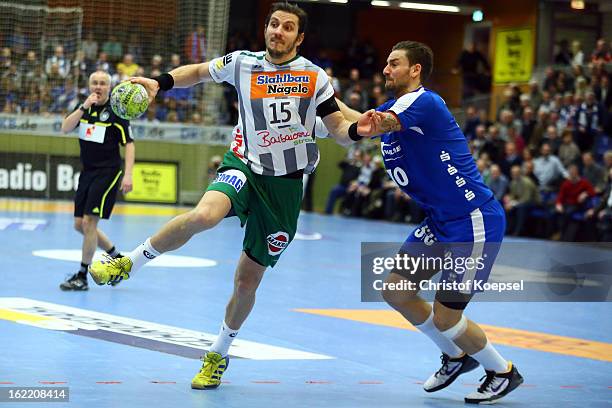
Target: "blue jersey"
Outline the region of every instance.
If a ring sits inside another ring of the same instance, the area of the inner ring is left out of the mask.
[[[401,130],[381,135],[381,148],[385,166],[390,176],[400,188],[422,206],[428,216],[438,221],[446,221],[463,217],[469,217],[471,212],[491,199],[493,195],[491,191],[484,183],[468,147],[466,139],[442,98],[437,94],[420,86],[417,90],[406,94],[395,100],[389,101],[377,108],[378,111],[390,111],[397,116],[402,126]]]

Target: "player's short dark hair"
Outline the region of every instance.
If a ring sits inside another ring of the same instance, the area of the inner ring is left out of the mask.
[[[272,4],[268,14],[265,20],[265,26],[267,27],[271,18],[272,14],[277,11],[281,11],[296,15],[299,21],[298,26],[298,33],[300,34],[305,32],[307,26],[308,18],[307,13],[301,8],[297,5],[289,3],[285,1],[286,2],[277,2]]]
[[[430,47],[422,43],[414,41],[401,41],[393,46],[392,51],[399,50],[404,50],[408,60],[411,65],[417,64],[421,64],[421,81],[424,82],[428,79],[431,74],[433,67],[433,53]]]

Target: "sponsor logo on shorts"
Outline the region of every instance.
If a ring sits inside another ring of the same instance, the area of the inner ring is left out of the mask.
[[[154,259],[157,257],[146,250],[143,250],[143,254],[146,258],[150,259]]]
[[[275,256],[280,255],[281,252],[288,246],[289,242],[289,235],[285,232],[280,231],[273,234],[268,235],[266,239],[268,246],[268,251],[271,256]]]
[[[315,92],[317,73],[308,71],[290,71],[286,72],[263,72],[253,73],[251,79],[251,98],[255,99],[271,97],[280,97],[284,96],[291,97],[313,97]]]
[[[215,183],[223,183],[231,185],[238,193],[244,185],[246,178],[245,174],[241,171],[235,169],[231,169],[218,174],[214,182]]]

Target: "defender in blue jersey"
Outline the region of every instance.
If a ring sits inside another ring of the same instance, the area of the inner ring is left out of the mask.
[[[504,211],[484,182],[469,151],[466,139],[442,98],[422,85],[432,71],[433,55],[429,47],[418,42],[404,41],[394,46],[383,72],[386,79],[386,88],[396,94],[394,99],[365,114],[371,121],[370,131],[358,136],[369,137],[380,135],[382,153],[387,171],[400,188],[420,204],[427,214],[426,220],[412,232],[401,250],[403,256],[435,256],[480,260],[481,264],[468,268],[442,270],[441,282],[448,284],[443,291],[438,291],[433,307],[418,296],[418,291],[384,291],[383,296],[388,303],[437,344],[442,352],[442,367],[423,384],[426,391],[433,392],[448,387],[460,374],[473,370],[480,364],[486,370],[486,378],[477,391],[464,398],[467,403],[490,402],[499,399],[520,385],[524,381],[514,365],[503,358],[488,341],[480,326],[464,317],[463,311],[476,290],[452,284],[477,280],[486,282],[505,230],[505,218]],[[431,279],[439,270],[432,267],[409,272],[401,270],[393,270],[387,279],[387,283],[415,282],[418,289],[420,281]]]

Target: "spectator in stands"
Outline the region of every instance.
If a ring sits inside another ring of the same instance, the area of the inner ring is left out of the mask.
[[[490,179],[489,163],[488,156],[486,153],[482,153],[479,158],[476,162],[478,170],[482,176],[485,183],[485,184],[488,183],[489,177]]]
[[[1,52],[0,55],[0,75],[2,75],[12,64],[12,52],[10,48],[6,47],[4,47]]]
[[[487,182],[487,186],[492,190],[494,195],[497,200],[501,202],[503,198],[506,193],[508,186],[508,180],[506,176],[502,173],[500,168],[498,164],[493,164],[490,168],[490,176]]]
[[[568,39],[562,39],[558,45],[559,49],[557,53],[554,58],[554,63],[557,65],[570,65],[572,61],[573,57],[572,53],[570,49]]]
[[[107,72],[111,75],[113,75],[115,71],[113,65],[109,62],[108,58],[108,54],[105,52],[100,52],[98,59],[95,64],[96,70]]]
[[[513,112],[517,108],[513,100],[513,92],[511,88],[508,87],[504,89],[503,94],[502,100],[497,110],[496,119],[501,122],[503,114],[508,111]]]
[[[360,71],[356,68],[352,68],[349,73],[349,82],[346,91],[345,90],[343,101],[354,109],[361,112],[367,110],[367,105],[368,97],[367,93],[363,87],[360,80]],[[356,107],[349,104],[352,97],[354,102],[356,99],[353,95],[353,93],[358,93],[360,97],[359,99],[360,105]]]
[[[606,171],[610,171],[608,170],[612,169],[612,150],[607,150],[604,154],[603,159],[604,165],[606,169]]]
[[[346,158],[338,164],[341,170],[341,176],[339,184],[333,187],[329,194],[325,210],[326,214],[332,214],[337,200],[344,197],[349,186],[359,176],[361,164],[361,152],[359,149],[355,149],[352,153],[352,157],[350,157],[350,150]]]
[[[41,106],[42,102],[40,96],[40,92],[38,87],[36,84],[32,83],[28,90],[27,94],[23,102],[22,107],[22,113],[27,114],[39,114],[41,111]]]
[[[103,52],[107,54],[108,58],[111,62],[118,62],[122,58],[123,54],[123,47],[122,43],[118,41],[116,35],[110,35],[108,41],[104,42],[101,48]]]
[[[536,110],[540,107],[542,100],[542,93],[540,89],[538,81],[533,78],[529,83],[529,90],[527,94],[529,96],[532,109]]]
[[[607,75],[602,75],[598,83],[593,86],[593,91],[595,95],[596,99],[601,105],[603,109],[603,112],[607,112],[608,116],[612,116],[610,110],[612,106],[612,87],[609,79],[609,75],[605,74]]]
[[[526,146],[531,145],[533,137],[534,132],[537,124],[537,122],[534,117],[534,110],[530,107],[525,107],[522,114],[521,119],[521,126],[523,139]]]
[[[597,41],[596,46],[591,55],[591,62],[596,63],[600,62],[607,63],[612,61],[612,56],[609,49],[605,39],[602,38]]]
[[[581,104],[577,114],[577,143],[581,150],[582,151],[592,150],[597,134],[604,129],[602,129],[602,112],[600,107],[595,98],[595,94],[590,90],[586,95],[586,100]]]
[[[520,166],[523,161],[521,154],[517,151],[516,144],[510,141],[505,144],[505,157],[501,160],[500,165],[503,174],[508,178],[511,176],[511,168],[514,166]]]
[[[451,71],[455,74],[462,73],[462,100],[464,101],[475,96],[477,94],[488,91],[489,85],[486,80],[490,75],[490,65],[486,58],[477,48],[476,43],[471,43],[459,56],[454,69]]]
[[[83,50],[78,50],[75,55],[75,58],[72,64],[70,76],[74,79],[78,87],[83,90],[84,93],[87,93],[88,87],[88,83],[89,75],[94,72],[95,67],[93,62],[85,58]]]
[[[540,195],[535,183],[531,178],[523,174],[519,165],[514,165],[511,169],[511,181],[509,187],[509,192],[504,198],[504,207],[508,214],[508,226],[507,230],[510,235],[521,236],[524,232],[528,214],[531,209],[540,203]]]
[[[534,173],[538,180],[538,186],[541,191],[552,192],[556,191],[557,187],[563,178],[568,178],[568,173],[558,157],[552,154],[551,147],[548,143],[544,142],[540,149],[541,156],[534,160]]]
[[[490,159],[494,163],[499,163],[503,156],[505,148],[504,147],[505,142],[501,139],[499,130],[497,126],[494,125],[489,127],[487,140],[481,150],[481,152],[487,153]]]
[[[19,70],[21,74],[24,78],[32,78],[36,69],[40,64],[35,51],[31,50],[27,52],[26,57],[19,65]],[[38,77],[34,80],[38,81]]]
[[[564,129],[562,136],[562,142],[559,148],[558,155],[561,162],[565,168],[573,164],[577,164],[580,159],[580,150],[576,144],[573,139],[573,133],[571,129]]]
[[[573,127],[574,125],[575,115],[576,111],[573,105],[573,94],[570,92],[566,92],[563,96],[559,110],[559,126],[562,130],[567,127]]]
[[[557,72],[550,66],[549,66],[545,68],[544,75],[543,88],[542,86],[543,91],[546,91],[550,93],[555,93],[556,91],[556,78]]]
[[[186,36],[185,41],[184,54],[187,58],[190,63],[198,63],[206,61],[206,46],[207,48],[206,39],[205,28],[201,25],[197,25],[194,30]]]
[[[558,134],[558,129],[556,125],[550,124],[552,125],[547,126],[545,136],[544,134],[543,143],[549,144],[551,148],[551,152],[554,154],[558,154],[559,148],[562,142]]]
[[[69,59],[64,55],[64,50],[63,46],[56,46],[55,48],[54,55],[50,57],[46,60],[45,71],[50,77],[53,65],[57,65],[58,72],[61,78],[66,78],[70,72],[71,66]]]
[[[466,113],[465,124],[463,130],[463,132],[467,139],[470,140],[474,139],[476,136],[476,128],[480,123],[480,118],[477,113],[476,109],[473,105],[467,106]]]
[[[604,242],[612,242],[612,169],[610,169],[608,173],[608,179],[607,186],[598,205],[594,208],[589,209],[586,213],[587,219],[595,219],[596,221],[597,229],[600,235],[599,239]]]
[[[487,137],[485,125],[481,124],[476,126],[474,139],[470,142],[470,146],[472,149],[472,154],[475,159],[479,157],[487,141]]]
[[[499,135],[502,140],[507,140],[508,138],[509,128],[513,127],[520,132],[521,122],[515,118],[514,112],[508,109],[503,109],[500,114],[500,121],[497,127],[498,127],[499,131]]]
[[[345,197],[342,204],[342,212],[344,215],[357,216],[357,217],[361,215],[364,204],[371,192],[370,184],[373,180],[374,173],[377,169],[377,165],[372,159],[372,155],[368,152],[364,152],[362,156],[362,164],[357,179],[355,180],[348,186]]]
[[[494,123],[490,120],[489,121],[488,113],[487,109],[480,109],[478,112],[480,123],[485,125],[486,129]]]
[[[139,68],[138,64],[134,62],[133,56],[130,54],[125,54],[123,58],[122,62],[117,64],[117,73],[120,77],[120,80],[124,80],[135,75]]]
[[[146,71],[150,77],[154,77],[153,72],[157,72],[161,73],[163,68],[162,63],[163,65],[163,59],[161,55],[157,54],[156,54],[152,56],[150,66],[148,67],[148,71]]]
[[[556,200],[555,210],[559,215],[559,225],[561,233],[561,239],[564,241],[575,241],[577,230],[576,223],[572,222],[572,217],[577,213],[584,213],[587,209],[589,199],[597,195],[590,182],[581,176],[577,165],[571,165],[568,170],[569,175],[568,179],[563,182]]]
[[[516,152],[520,155],[521,155],[525,147],[525,143],[523,138],[519,133],[516,128],[518,127],[512,126],[508,128],[507,142],[512,142],[515,146]]]
[[[172,54],[170,58],[170,62],[167,68],[166,67],[166,72],[168,72],[174,69],[179,67],[181,64],[181,60],[180,55],[176,54]]]
[[[26,54],[27,50],[31,48],[30,41],[27,35],[24,34],[21,26],[18,22],[14,27],[12,34],[8,36],[7,40],[7,45],[12,51],[16,60],[18,61],[22,59]]]
[[[98,44],[94,37],[93,32],[89,31],[85,39],[81,43],[81,49],[83,50],[84,54],[86,60],[91,63],[95,62],[98,55]]]
[[[582,66],[584,63],[584,58],[585,58],[580,41],[576,40],[573,40],[571,46],[571,50],[573,55],[572,60],[572,65],[575,66]]]
[[[592,152],[588,151],[582,154],[582,171],[584,178],[590,182],[594,189],[597,194],[601,194],[605,189],[607,185],[606,174],[606,170],[602,166],[595,162]]]

